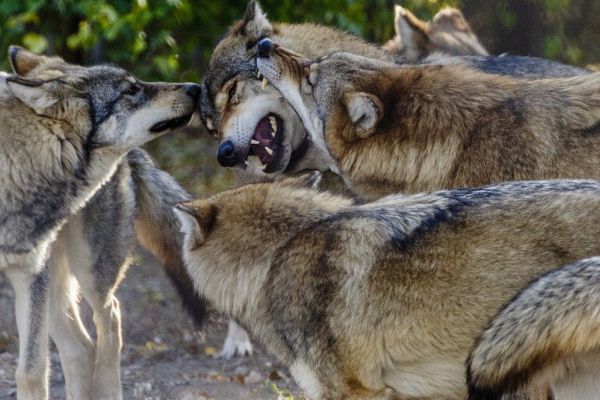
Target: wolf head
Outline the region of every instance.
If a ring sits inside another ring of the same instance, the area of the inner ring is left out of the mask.
[[[70,127],[68,134],[74,134],[79,137],[71,139],[80,141],[88,152],[93,149],[108,149],[123,153],[173,129],[188,123],[195,109],[200,92],[200,86],[192,84],[175,84],[142,82],[124,70],[113,66],[102,66],[84,67],[70,64],[58,57],[49,57],[37,55],[17,46],[12,46],[9,51],[9,55],[14,74],[6,78],[6,83],[10,92],[36,115],[52,120],[60,121]]]
[[[296,161],[312,157],[307,152],[309,140],[301,120],[287,101],[276,89],[270,86],[257,74],[255,60],[259,41],[268,37],[305,56],[312,58],[335,51],[344,50],[379,58],[389,57],[384,51],[348,34],[330,28],[309,24],[293,25],[271,24],[256,1],[250,1],[244,17],[233,26],[226,37],[215,48],[205,75],[201,104],[201,118],[209,130],[219,138],[218,160],[223,166],[245,168],[255,171],[258,176],[285,171],[298,171],[305,168]]]
[[[273,183],[253,184],[220,193],[210,198],[179,204],[175,208],[185,237],[183,247],[184,258],[189,272],[195,282],[196,289],[223,311],[232,312],[241,311],[242,305],[230,306],[254,297],[244,291],[255,290],[257,282],[251,278],[259,279],[265,271],[263,267],[270,262],[276,250],[295,233],[335,210],[350,205],[352,200],[317,191],[320,173],[314,172],[297,177],[289,178]],[[251,279],[241,278],[250,275]],[[250,289],[246,285],[255,287]]]
[[[396,35],[384,45],[385,49],[392,53],[400,55],[404,61],[414,63],[436,52],[452,55],[488,55],[487,51],[481,44],[460,10],[452,8],[446,8],[437,13],[431,22],[422,21],[408,10],[396,4],[395,9],[395,27]]]
[[[384,100],[377,97],[377,88],[369,87],[370,78],[379,75],[380,70],[387,67],[398,68],[394,64],[346,53],[335,53],[312,61],[304,59],[265,39],[260,45],[271,49],[257,56],[257,66],[261,74],[279,90],[300,116],[309,134],[312,151],[319,154],[319,160],[327,160],[328,168],[337,172],[338,168],[326,142],[326,132],[335,130],[335,137],[327,140],[338,139],[350,143],[359,139],[366,139],[374,133],[383,115],[384,109]],[[310,165],[312,160],[305,160],[307,168],[316,168],[318,165]]]

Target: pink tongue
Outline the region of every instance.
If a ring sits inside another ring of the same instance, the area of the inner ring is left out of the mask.
[[[272,140],[271,131],[271,126],[268,118],[263,118],[257,125],[254,135],[252,139],[253,139],[259,142],[259,144],[251,144],[250,149],[251,147],[252,152],[258,156],[263,164],[268,164],[272,160],[272,156],[267,153],[264,146],[268,146]]]

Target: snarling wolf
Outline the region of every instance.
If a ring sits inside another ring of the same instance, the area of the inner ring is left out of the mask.
[[[534,282],[511,300],[492,321],[478,341],[468,361],[469,400],[500,400],[503,395],[526,385],[551,386],[554,400],[567,399],[590,400],[598,398],[600,391],[600,304],[600,257],[594,257],[564,267],[548,273]]]
[[[299,115],[308,131],[313,152],[319,152],[327,164],[313,163],[312,168],[338,171],[356,192],[366,199],[372,199],[396,192],[412,193],[443,188],[470,187],[497,182],[530,179],[573,178],[600,178],[600,101],[600,73],[574,77],[539,80],[519,80],[506,76],[488,74],[460,65],[400,66],[346,53],[337,53],[311,62],[265,38],[259,45],[257,64],[260,73],[278,88]]]
[[[529,281],[558,266],[599,253],[598,235],[600,226],[600,183],[589,181],[551,181],[515,182],[477,189],[460,189],[408,196],[396,195],[358,206],[350,199],[311,188],[319,177],[317,172],[297,178],[288,178],[280,182],[249,185],[200,200],[177,206],[185,235],[184,258],[198,290],[218,308],[250,330],[276,356],[289,367],[294,378],[311,399],[389,399],[464,399],[466,395],[465,360],[490,317]]]
[[[434,53],[441,53],[451,55],[478,55],[485,56],[489,54],[481,44],[460,10],[453,8],[446,8],[437,13],[431,22],[422,21],[408,10],[396,4],[395,9],[395,36],[384,45],[384,49],[393,54],[400,56],[403,61],[410,63],[416,63]]]
[[[196,109],[200,87],[194,84],[145,83],[120,68],[109,66],[83,67],[69,64],[57,57],[38,56],[18,47],[11,47],[8,54],[15,73],[0,76],[0,112],[2,116],[0,162],[3,173],[0,180],[0,270],[6,274],[15,289],[15,302],[19,339],[19,363],[16,375],[18,399],[47,399],[48,391],[47,341],[49,332],[58,346],[66,377],[68,399],[119,399],[121,395],[118,373],[118,360],[121,342],[119,311],[114,290],[121,276],[126,254],[115,252],[111,245],[129,237],[134,214],[134,197],[119,197],[131,184],[130,168],[145,172],[143,152],[132,151],[135,147],[187,123]],[[92,343],[82,327],[75,306],[72,275],[80,279],[83,294],[92,305],[98,330],[97,347]],[[158,215],[165,210],[165,206],[152,210]],[[59,236],[56,249],[50,249]],[[90,207],[81,209],[91,199]],[[96,226],[107,220],[107,226]]]

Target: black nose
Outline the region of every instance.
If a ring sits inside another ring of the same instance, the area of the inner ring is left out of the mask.
[[[218,161],[222,166],[227,167],[232,167],[238,164],[240,161],[236,153],[234,145],[231,141],[228,140],[220,144],[218,150],[217,157]]]
[[[196,99],[198,98],[201,92],[201,88],[200,85],[195,84],[191,83],[187,83],[185,84],[184,85],[184,89],[187,94]]]
[[[267,38],[263,38],[258,44],[258,56],[261,57],[266,58],[270,56],[270,53],[272,49],[272,41]]]

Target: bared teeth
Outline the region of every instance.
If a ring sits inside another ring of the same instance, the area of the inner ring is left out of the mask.
[[[261,73],[258,69],[257,72],[257,78],[261,78]]]
[[[269,83],[266,77],[263,77],[261,87],[264,90],[266,88]]]
[[[253,145],[259,144],[259,141],[255,140],[256,139],[251,139],[250,143]]]
[[[265,147],[265,151],[270,155],[273,155],[273,150],[268,147]]]
[[[277,122],[275,117],[270,115],[269,120],[272,130],[272,132],[276,132],[277,130]]]

